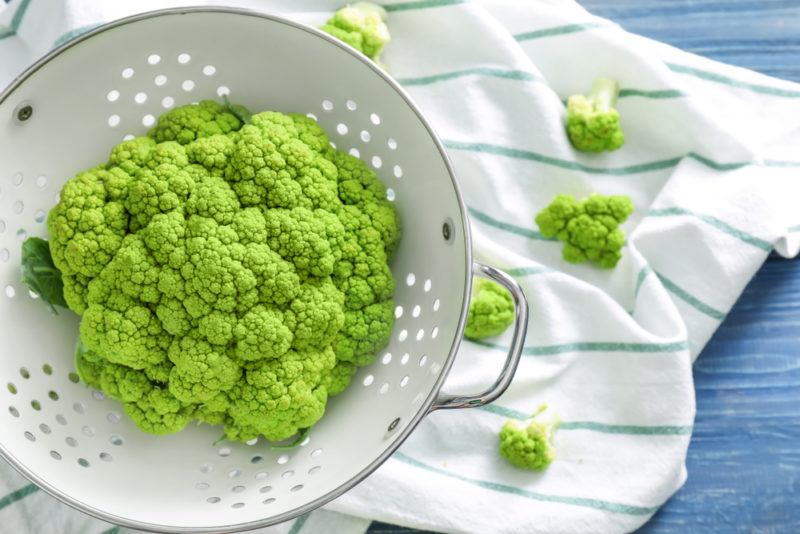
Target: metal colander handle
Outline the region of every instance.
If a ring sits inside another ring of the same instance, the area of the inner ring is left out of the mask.
[[[510,346],[503,369],[495,382],[487,389],[479,393],[471,395],[451,395],[442,392],[431,407],[430,411],[442,409],[470,408],[482,406],[491,403],[503,394],[511,383],[519,363],[526,335],[528,324],[528,302],[520,286],[510,275],[496,268],[475,262],[473,266],[473,273],[497,282],[506,288],[511,294],[514,302],[515,312],[514,329]]]

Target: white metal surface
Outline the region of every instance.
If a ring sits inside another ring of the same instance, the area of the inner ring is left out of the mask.
[[[72,504],[117,523],[161,530],[233,530],[288,519],[345,490],[380,463],[428,410],[460,340],[471,269],[469,242],[462,206],[443,151],[427,125],[399,89],[367,61],[322,35],[285,21],[245,12],[200,10],[134,17],[102,29],[52,55],[23,76],[0,101],[0,450],[29,477]],[[391,267],[398,281],[396,323],[391,342],[373,365],[359,371],[347,391],[330,402],[328,412],[303,446],[290,451],[274,451],[262,440],[249,445],[216,442],[221,429],[194,425],[178,435],[155,437],[137,430],[116,403],[74,381],[72,355],[79,319],[67,311],[55,317],[20,284],[20,244],[27,235],[46,236],[45,214],[55,203],[60,186],[78,171],[106,160],[110,148],[128,135],[141,135],[166,108],[224,94],[251,109],[314,114],[338,148],[354,151],[374,166],[398,206],[404,235]],[[33,116],[22,124],[13,117],[21,102],[32,105]],[[446,242],[441,229],[446,220],[452,224],[452,238]]]

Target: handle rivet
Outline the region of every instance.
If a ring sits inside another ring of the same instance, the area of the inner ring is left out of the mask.
[[[388,431],[393,431],[399,424],[401,419],[398,417],[391,422],[388,428]]]
[[[451,238],[453,232],[451,223],[449,221],[445,221],[443,224],[442,229],[442,234],[445,240],[445,241],[449,241]]]
[[[24,122],[30,119],[33,114],[33,107],[29,104],[22,104],[17,107],[15,113],[16,119],[20,122]]]

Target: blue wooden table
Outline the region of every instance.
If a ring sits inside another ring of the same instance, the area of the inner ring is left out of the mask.
[[[800,262],[771,257],[751,283],[696,363],[694,373],[697,396],[697,416],[687,461],[688,483],[639,531],[644,534],[719,532],[800,533]],[[591,12],[618,22],[626,29],[714,59],[800,82],[800,0],[579,0]],[[409,534],[422,532],[374,522],[369,534]]]

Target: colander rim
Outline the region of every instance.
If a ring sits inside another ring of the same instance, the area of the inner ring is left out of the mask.
[[[337,488],[301,506],[279,515],[244,523],[206,527],[179,527],[142,522],[121,517],[104,511],[81,501],[57,489],[25,465],[0,443],[0,455],[19,472],[46,492],[69,506],[97,518],[120,526],[147,531],[179,534],[194,533],[240,532],[275,525],[295,518],[317,509],[355,487],[385,462],[403,443],[429,412],[449,373],[461,343],[468,313],[469,297],[471,293],[473,264],[469,221],[452,163],[439,137],[410,95],[390,76],[364,55],[330,35],[308,25],[290,20],[282,16],[245,8],[218,6],[184,6],[148,11],[115,20],[92,29],[50,51],[17,76],[0,94],[0,105],[13,95],[16,89],[37,72],[58,56],[82,42],[102,33],[125,25],[159,17],[197,13],[218,13],[254,17],[286,25],[291,28],[309,33],[343,50],[378,74],[408,105],[423,125],[440,154],[451,181],[458,205],[460,219],[462,224],[467,276],[465,281],[461,312],[452,344],[439,376],[426,399],[422,402],[417,412],[393,442],[372,462]]]

